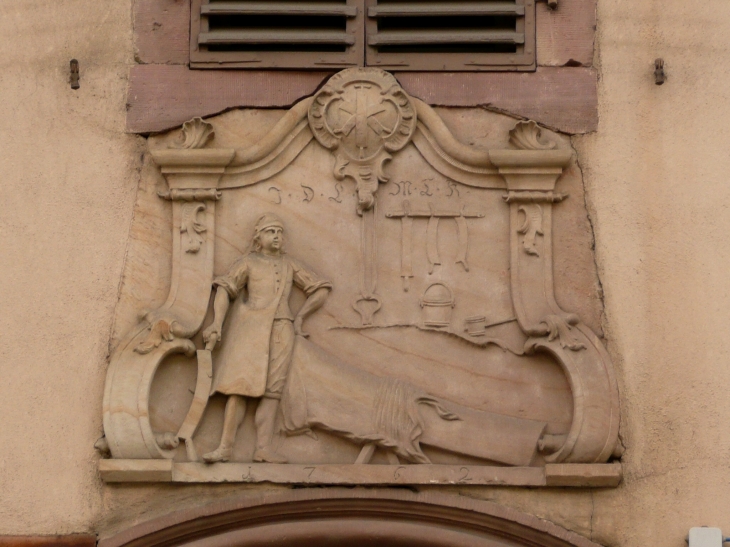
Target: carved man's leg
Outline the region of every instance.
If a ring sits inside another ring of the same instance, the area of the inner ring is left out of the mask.
[[[242,396],[232,395],[228,397],[225,408],[223,430],[220,445],[215,451],[208,453],[203,456],[203,460],[207,463],[222,462],[228,461],[231,456],[236,434],[245,416],[246,404],[245,400]]]
[[[267,397],[263,397],[260,401],[256,412],[255,419],[257,433],[256,446],[256,450],[254,456],[254,461],[263,461],[273,463],[286,463],[287,459],[274,451],[271,445],[279,404],[279,400]]]
[[[265,396],[260,400],[255,417],[257,436],[256,450],[254,454],[254,461],[264,461],[272,463],[286,463],[287,459],[275,452],[271,446],[279,405],[288,373],[294,346],[294,329],[291,320],[275,320],[272,329],[270,344],[269,367]]]

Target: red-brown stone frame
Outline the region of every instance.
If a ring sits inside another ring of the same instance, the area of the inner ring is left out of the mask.
[[[189,69],[190,0],[137,0],[134,9],[135,58],[138,64],[132,67],[128,100],[127,130],[136,133],[158,132],[172,128],[195,116],[209,116],[234,107],[289,107],[301,98],[312,94],[330,76],[330,72],[293,71],[193,70]],[[406,91],[432,105],[469,107],[486,106],[520,117],[529,118],[556,130],[568,133],[585,133],[597,129],[597,74],[592,67],[594,45],[596,0],[559,0],[559,8],[550,11],[544,2],[537,3],[537,47],[538,69],[532,73],[490,72],[474,73],[394,73]]]

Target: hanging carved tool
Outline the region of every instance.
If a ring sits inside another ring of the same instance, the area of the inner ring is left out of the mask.
[[[429,262],[429,274],[433,273],[435,266],[442,264],[438,248],[438,234],[439,222],[441,218],[453,218],[457,226],[457,234],[458,246],[456,263],[462,265],[465,271],[469,272],[468,256],[468,231],[467,218],[484,218],[484,213],[466,211],[465,206],[460,210],[438,210],[430,203],[428,211],[413,210],[409,202],[404,200],[402,209],[386,213],[386,218],[400,218],[402,223],[402,247],[401,274],[404,284],[404,290],[408,291],[409,278],[413,278],[412,269],[412,219],[417,218],[428,218],[427,232],[426,237],[427,255]]]
[[[459,248],[456,263],[461,263],[467,273],[469,270],[469,266],[467,261],[468,245],[468,229],[466,219],[463,215],[463,210],[462,215],[455,217],[458,233],[458,244]]]
[[[403,290],[408,293],[409,290],[410,280],[413,276],[412,267],[412,231],[413,219],[410,214],[410,201],[403,201],[403,217],[401,218],[402,234],[402,241],[401,274],[403,285]]]
[[[429,218],[427,229],[427,255],[429,262],[429,274],[433,274],[436,265],[441,265],[441,262],[438,250],[438,233],[439,217],[434,215],[432,206],[429,203],[429,207],[431,210],[431,215]]]
[[[361,235],[362,267],[360,273],[360,297],[354,301],[353,308],[360,314],[362,326],[370,326],[374,315],[382,307],[382,301],[376,293],[377,285],[377,277],[376,254],[377,246],[374,207],[362,212],[361,225]]]

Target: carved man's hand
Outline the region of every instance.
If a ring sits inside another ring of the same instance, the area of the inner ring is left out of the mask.
[[[220,332],[222,329],[220,325],[214,323],[209,326],[203,331],[203,341],[207,344],[214,335],[218,342],[221,338]]]
[[[303,331],[303,319],[301,316],[297,316],[294,321],[293,324],[294,330],[296,335],[303,336],[301,337],[308,338],[309,334]]]

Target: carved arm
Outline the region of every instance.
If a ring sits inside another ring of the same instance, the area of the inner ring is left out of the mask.
[[[230,305],[230,297],[227,291],[221,287],[217,287],[214,303],[214,316],[212,324],[205,329],[203,335],[204,341],[207,343],[214,335],[218,342],[221,338],[222,327]]]
[[[322,307],[329,295],[330,289],[327,287],[321,287],[311,294],[307,299],[294,320],[294,325],[295,333],[304,337],[310,336],[302,330],[302,326],[304,319]]]

